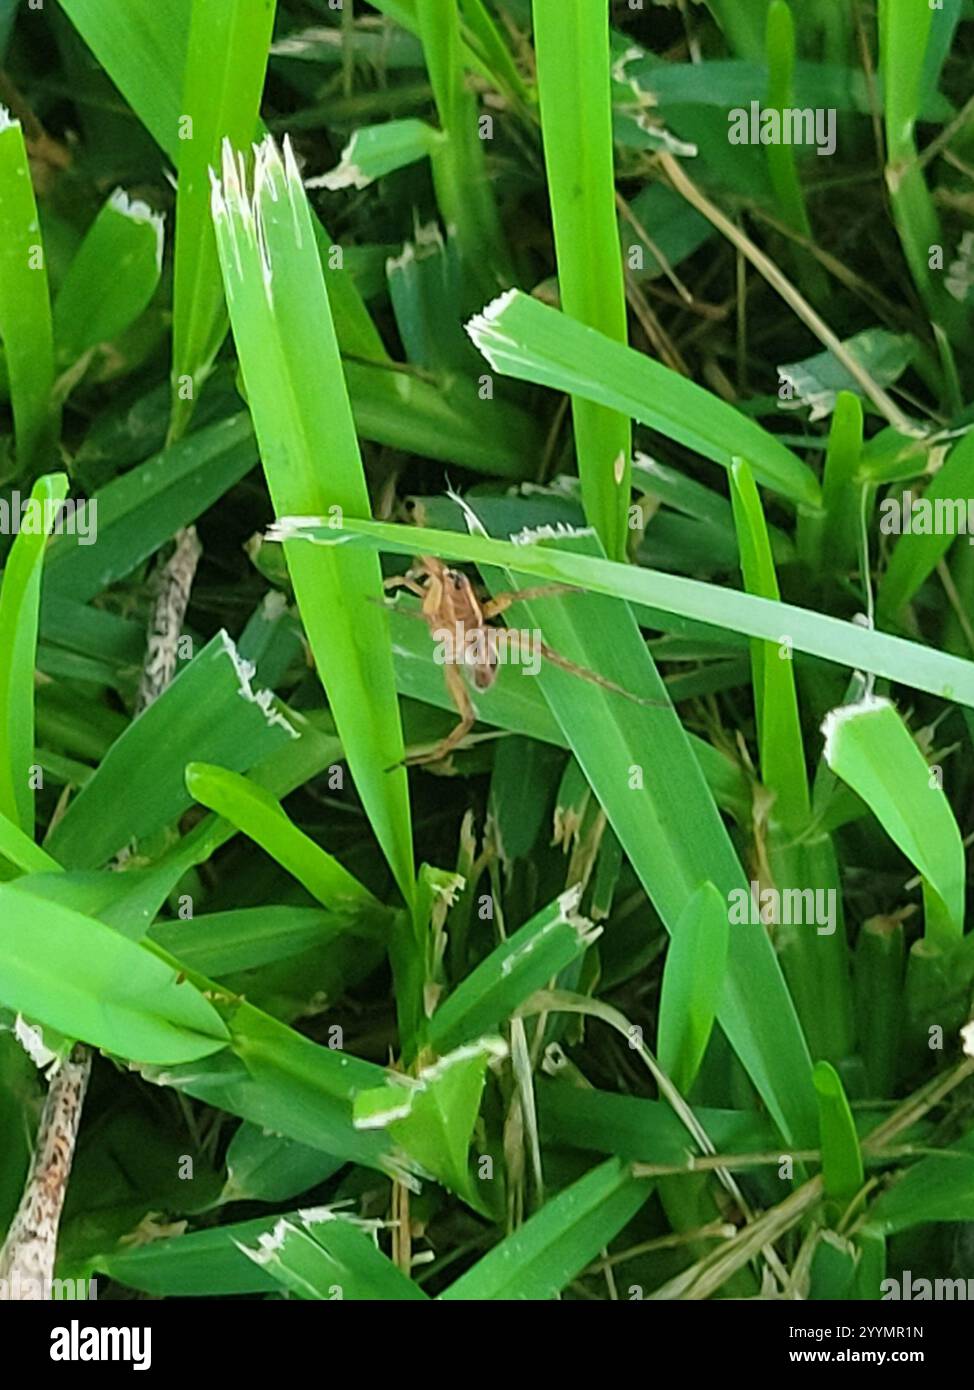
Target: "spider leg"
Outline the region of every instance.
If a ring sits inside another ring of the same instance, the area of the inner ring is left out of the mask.
[[[484,604],[482,610],[485,618],[490,619],[504,612],[517,602],[533,600],[568,593],[584,592],[576,586],[559,583],[547,584],[522,590],[499,594]]]
[[[407,766],[416,766],[439,761],[448,756],[467,735],[476,721],[476,714],[460,668],[456,666],[444,665],[444,672],[447,689],[460,716],[460,720],[453,730],[431,751],[406,758],[403,763]]]
[[[401,588],[405,588],[410,592],[421,598],[425,597],[425,591],[415,578],[409,575],[397,575],[383,580],[383,587],[386,591]]]
[[[534,649],[554,665],[567,672],[645,707],[670,708],[669,702],[641,697],[610,681],[588,668],[579,665],[566,658],[542,641],[530,638],[529,634],[523,634],[510,629],[509,641],[520,646],[524,637],[528,637],[529,642],[535,643]]]

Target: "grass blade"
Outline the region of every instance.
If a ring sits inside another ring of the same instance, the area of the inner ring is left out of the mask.
[[[307,510],[329,516],[368,516],[370,505],[326,291],[301,178],[286,145],[284,162],[269,139],[261,147],[250,197],[232,151],[225,151],[222,183],[214,186],[214,217],[232,324],[271,496],[279,516]],[[373,601],[383,595],[376,557],[363,555],[350,565],[338,563],[334,555],[305,553],[301,547],[288,547],[288,564],[304,626],[334,714],[349,766],[373,827],[408,904],[414,891],[410,821],[404,753],[385,612]]]
[[[34,896],[26,879],[19,884],[0,886],[3,952],[0,956],[0,999],[7,1006],[67,1035],[139,1063],[176,1064],[195,1061],[225,1048],[230,1037],[218,1013],[194,986],[178,979],[176,971],[111,929],[64,906]]]
[[[162,267],[164,231],[162,215],[153,213],[143,201],[132,200],[118,188],[99,212],[71,263],[55,299],[53,314],[55,344],[60,367],[70,367],[90,348],[118,337],[147,308],[158,286]]]
[[[861,796],[897,845],[922,875],[925,907],[925,936],[935,945],[948,950],[963,936],[965,908],[965,852],[957,824],[936,772],[932,770],[890,701],[871,696],[861,703],[834,710],[825,721],[825,759],[830,768]]]
[[[659,364],[517,291],[498,299],[468,325],[469,334],[495,371],[580,396],[626,415],[729,469],[734,456],[747,457],[758,481],[798,503],[817,505],[820,496],[818,483],[811,471],[773,436],[709,392]]]
[[[52,397],[54,381],[54,357],[52,319],[44,249],[41,243],[38,216],[21,125],[0,106],[0,333],[14,419],[17,460],[22,475],[42,464],[53,449],[57,426]]]
[[[203,763],[190,763],[186,770],[186,788],[195,799],[245,833],[290,873],[332,913],[352,908],[375,909],[380,906],[371,893],[335,859],[316,844],[290,821],[277,800],[266,791],[238,774]]]
[[[526,998],[578,958],[600,933],[575,912],[580,894],[570,889],[492,951],[457,987],[435,1011],[429,1027],[429,1043],[440,1054],[482,1036],[504,1023]]]
[[[136,837],[144,836],[174,821],[192,802],[183,777],[187,763],[217,758],[223,765],[247,770],[270,752],[298,739],[298,732],[276,707],[269,691],[254,692],[249,682],[253,671],[241,660],[227,634],[221,633],[184,667],[163,694],[126,728],[100,761],[100,765],[47,836],[47,848],[66,867],[98,867]]]
[[[517,1231],[506,1238],[440,1295],[443,1300],[552,1300],[628,1224],[652,1194],[652,1184],[632,1177],[626,1165],[614,1158],[597,1167],[548,1202]]]
[[[554,231],[559,291],[564,313],[621,346],[627,343],[626,299],[615,200],[608,13],[606,7],[583,0],[533,0],[533,14],[542,132]],[[598,531],[608,556],[619,561],[626,556],[631,469],[631,427],[627,415],[600,405],[582,395],[572,399],[577,460],[587,521]]]
[[[52,474],[39,479],[32,492],[22,526],[9,553],[0,590],[0,812],[32,839],[34,831],[34,782],[30,774],[34,764],[34,681],[42,569],[47,536],[53,527],[56,512],[65,497],[69,480],[64,474]]]
[[[193,0],[180,114],[173,309],[172,414],[169,433],[170,443],[181,435],[188,424],[197,397],[228,329],[222,280],[210,213],[209,168],[218,164],[222,141],[227,138],[233,147],[246,149],[255,136],[277,0]]]
[[[822,1172],[827,1196],[844,1207],[862,1187],[864,1175],[862,1156],[855,1125],[846,1095],[839,1075],[829,1063],[822,1061],[814,1069],[813,1078],[819,1102],[821,1135]]]
[[[689,1094],[707,1048],[724,982],[728,950],[729,925],[726,902],[711,882],[707,882],[691,897],[673,934],[664,969],[660,1002],[657,1051],[660,1065],[683,1095]]]
[[[974,663],[810,610],[745,594],[678,576],[614,563],[595,555],[561,554],[556,550],[423,528],[422,551],[444,559],[509,568],[533,579],[560,583],[674,613],[734,632],[775,643],[787,638],[793,650],[816,656],[852,670],[862,670],[974,709]],[[347,544],[351,536],[361,537],[361,543],[404,555],[414,555],[418,546],[415,529],[386,523],[345,521],[343,533],[317,523],[316,517],[291,517],[282,522],[273,538],[304,539],[322,545]]]

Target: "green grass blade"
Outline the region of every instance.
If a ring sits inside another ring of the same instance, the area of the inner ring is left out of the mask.
[[[243,1200],[283,1202],[318,1185],[340,1169],[341,1161],[295,1142],[263,1131],[260,1127],[245,1122],[237,1128],[226,1153],[227,1180],[220,1195],[221,1204]]]
[[[840,574],[849,570],[855,563],[861,529],[861,485],[857,476],[863,445],[863,412],[861,399],[851,392],[841,391],[837,398],[831,426],[824,473],[821,530],[817,553],[826,572]]]
[[[415,0],[415,15],[444,140],[432,153],[434,185],[443,221],[448,228],[455,230],[470,285],[478,287],[481,294],[494,294],[499,285],[510,281],[503,233],[488,176],[484,141],[480,138],[476,105],[465,80],[458,0]]]
[[[772,435],[706,390],[669,369],[520,292],[513,292],[494,302],[468,325],[469,334],[495,371],[576,395],[627,415],[729,469],[734,456],[746,457],[760,482],[796,502],[816,505],[821,494],[814,473]]]
[[[745,891],[742,868],[673,709],[643,707],[543,661],[537,679],[589,783],[650,898],[671,935],[686,923],[686,905],[702,884],[712,880],[728,909],[733,891]],[[797,1020],[764,928],[740,924],[733,933],[717,1018],[784,1135],[807,1134],[811,1121],[809,1062]],[[587,600],[549,599],[525,601],[514,611],[561,656],[641,698],[666,704],[665,689],[627,607],[590,596]],[[599,544],[590,535],[559,542],[574,560]],[[746,1002],[754,988],[777,1001],[773,1009],[755,1015]],[[505,577],[504,588],[523,588],[527,582],[519,565]],[[499,587],[492,574],[485,573],[490,588]],[[672,798],[673,787],[682,789],[679,799]],[[550,549],[543,540],[535,549]]]
[[[771,0],[767,14],[766,47],[769,76],[767,108],[778,112],[794,106],[794,72],[796,53],[795,26],[788,0]],[[804,237],[811,237],[811,230],[798,171],[794,148],[791,144],[773,143],[766,147],[768,165],[780,212],[785,222]]]
[[[968,521],[971,514],[971,499],[974,495],[974,434],[966,434],[952,449],[946,461],[923,491],[921,499],[911,493],[902,498],[897,490],[880,504],[880,531],[885,530],[888,516],[899,522],[901,505],[918,503],[921,510],[929,513],[930,523],[928,529],[911,531],[899,536],[878,589],[877,602],[879,613],[888,620],[893,620],[916,595],[923,584],[947,553],[957,536],[969,532]]]
[[[129,574],[171,538],[177,530],[195,520],[256,465],[258,454],[249,417],[243,412],[206,427],[117,477],[92,494],[97,506],[97,532],[57,535],[52,541],[47,559],[42,621],[47,625],[48,599],[70,599],[83,604]]]
[[[217,165],[224,138],[236,148],[246,149],[255,136],[277,0],[193,0],[180,114],[174,276],[172,385],[173,399],[169,439],[179,438],[187,426],[197,397],[227,330],[223,285],[210,213],[209,167]]]
[[[869,1225],[891,1236],[929,1222],[969,1222],[974,1218],[974,1135],[970,1130],[951,1146],[952,1152],[942,1157],[929,1157],[913,1165],[898,1182],[880,1195],[869,1211]]]
[[[301,1213],[300,1226],[284,1218],[279,1219],[271,1232],[261,1237],[256,1251],[243,1244],[239,1247],[260,1267],[297,1298],[327,1301],[425,1301],[426,1297],[414,1282],[377,1249],[369,1227],[343,1214],[320,1210]]]
[[[20,522],[22,526],[9,553],[0,590],[0,812],[31,838],[34,832],[34,796],[31,769],[34,765],[34,682],[42,570],[47,536],[55,523],[55,512],[67,494],[68,480],[65,474],[50,474],[37,481]]]
[[[868,918],[862,925],[856,944],[854,977],[859,1046],[864,1063],[871,1095],[878,1097],[892,1094],[897,1078],[901,1024],[904,1008],[904,982],[905,954],[903,922],[895,917]]]
[[[706,0],[707,5],[735,53],[760,65],[765,60],[765,38],[769,0]]]
[[[189,46],[192,0],[133,0],[111,14],[99,0],[63,0],[63,8],[89,47],[163,151],[179,168],[184,144],[180,139],[180,119],[184,112],[184,79]],[[371,361],[387,361],[385,350],[353,279],[344,268],[336,266],[328,270],[328,281],[337,334],[343,350]],[[334,243],[316,220],[316,234],[325,250]],[[250,54],[247,63],[260,59],[261,54]],[[214,0],[214,10],[225,8]]]
[[[936,206],[927,185],[923,166],[919,163],[915,132],[920,106],[925,61],[933,22],[946,23],[943,14],[938,14],[928,0],[879,0],[880,68],[883,80],[886,142],[886,177],[894,218],[911,274],[932,319],[944,326],[964,332],[966,315],[947,293],[942,281],[931,274],[930,263],[931,249],[944,243]]]
[[[164,232],[163,216],[153,213],[144,202],[130,199],[120,188],[113,193],[95,219],[70,264],[55,300],[53,312],[54,337],[59,366],[70,367],[90,348],[120,336],[148,306],[158,286],[162,267]]]
[[[363,189],[379,178],[433,155],[444,142],[444,135],[424,122],[411,118],[363,127],[356,130],[342,152],[339,164],[329,172],[306,182],[306,187],[321,187],[334,191],[345,188]]]
[[[179,154],[179,118],[183,91],[183,76],[188,44],[192,0],[130,0],[122,10],[109,11],[100,0],[63,0],[62,7],[108,74],[138,114],[158,144],[176,162]]]
[[[556,976],[582,954],[599,933],[575,912],[580,893],[569,890],[494,949],[456,988],[436,1010],[429,1026],[429,1044],[440,1054],[483,1036],[504,1023],[527,997]]]
[[[688,901],[669,947],[664,968],[660,997],[657,1054],[661,1066],[682,1094],[688,1095],[704,1057],[723,989],[727,961],[729,930],[727,902],[709,880]]]
[[[444,1300],[552,1300],[628,1224],[652,1194],[652,1184],[632,1177],[626,1165],[614,1158],[597,1167],[550,1200],[517,1231],[506,1238],[439,1296]]]
[[[507,1048],[500,1038],[486,1037],[452,1051],[411,1077],[394,1072],[388,1085],[359,1093],[354,1100],[354,1123],[357,1129],[388,1131],[400,1149],[417,1165],[486,1216],[499,1206],[492,1193],[493,1164],[487,1176],[471,1172],[469,1150],[482,1099],[489,1064],[507,1055]]]
[[[266,965],[333,940],[343,931],[362,931],[352,914],[340,915],[315,908],[272,906],[207,913],[184,920],[159,921],[151,930],[151,939],[192,969],[213,978]]]
[[[15,885],[0,886],[3,949],[0,955],[0,1002],[66,1035],[140,1063],[175,1064],[195,1061],[225,1048],[230,1037],[216,1010],[191,983],[177,980],[177,972],[107,926],[59,904],[34,896],[26,879]]]
[[[288,146],[283,161],[270,140],[260,148],[252,198],[243,185],[234,154],[226,150],[222,183],[214,188],[214,217],[232,324],[271,496],[278,516],[310,511],[329,516],[368,516],[370,503],[306,198]],[[387,614],[373,601],[383,595],[376,557],[363,555],[349,564],[289,546],[288,563],[303,623],[334,714],[351,772],[376,834],[407,903],[412,903],[414,884],[407,779],[401,764],[404,752],[389,644]]]
[[[277,707],[269,691],[254,692],[250,684],[251,669],[242,663],[230,639],[222,632],[179,672],[165,692],[123,731],[47,837],[47,849],[68,868],[97,867],[127,845],[132,838],[144,836],[176,820],[192,802],[185,785],[184,771],[187,763],[212,760],[235,770],[247,770],[270,753],[298,740],[298,732]]]
[[[859,704],[833,710],[825,722],[825,761],[868,805],[887,832],[923,877],[926,938],[945,950],[957,944],[963,935],[965,906],[965,852],[956,820],[940,783],[893,706],[887,700],[871,697]]]
[[[190,763],[186,770],[186,787],[194,798],[248,836],[298,880],[329,912],[378,908],[379,904],[370,892],[332,856],[327,853],[290,821],[277,799],[239,774],[202,763]]]
[[[17,462],[22,475],[44,464],[52,451],[58,425],[53,407],[54,361],[52,321],[46,265],[28,160],[21,125],[0,106],[0,331],[14,419]]]
[[[849,1202],[862,1186],[864,1176],[862,1156],[855,1125],[846,1095],[839,1075],[829,1063],[822,1061],[815,1066],[813,1077],[819,1104],[821,1139],[822,1174],[827,1195],[834,1201],[843,1205]]]
[[[61,866],[41,848],[12,820],[0,812],[0,854],[12,868],[26,874],[52,872],[57,872]],[[11,877],[6,873],[2,873],[3,878]]]
[[[854,670],[861,670],[974,708],[974,663],[814,611],[745,594],[679,576],[614,563],[598,556],[560,553],[552,549],[427,529],[422,532],[422,551],[448,560],[506,567],[537,580],[563,583],[644,606],[675,613],[727,630],[774,643],[788,638],[792,648]],[[414,555],[418,544],[414,529],[385,523],[345,521],[343,533],[320,525],[312,518],[288,518],[274,535],[301,538],[323,545],[346,545],[352,536],[361,537],[360,543],[403,555]]]
[[[533,16],[543,140],[554,231],[559,291],[564,313],[621,346],[627,343],[626,299],[615,202],[608,10],[590,0],[533,0]],[[631,469],[631,428],[627,413],[611,410],[582,395],[573,397],[572,405],[578,466],[587,521],[598,531],[608,556],[619,561],[626,556]]]
[[[782,643],[753,642],[752,647],[752,668],[761,755],[762,782],[775,794],[775,804],[771,814],[787,834],[795,834],[808,821],[810,806],[803,744],[793,664]],[[731,494],[746,592],[778,602],[780,595],[768,532],[760,497],[749,467],[743,460],[735,460],[731,469]]]

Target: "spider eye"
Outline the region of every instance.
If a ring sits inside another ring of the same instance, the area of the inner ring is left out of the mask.
[[[464,577],[460,574],[454,571],[451,575],[453,586],[457,591],[464,587]]]

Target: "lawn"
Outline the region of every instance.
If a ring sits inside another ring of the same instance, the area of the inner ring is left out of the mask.
[[[497,1300],[880,1300],[974,1276],[974,933],[966,933],[966,854],[974,826],[974,2],[941,0],[0,0],[0,1297],[49,1297],[48,1280],[96,1280],[100,1299]]]

